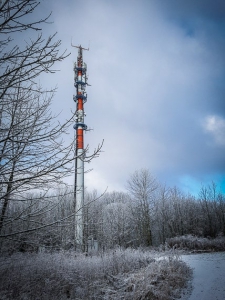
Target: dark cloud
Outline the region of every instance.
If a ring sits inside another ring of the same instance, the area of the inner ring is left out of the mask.
[[[168,1],[158,0],[160,1],[156,1],[162,11],[164,11],[166,14],[176,18],[182,19],[186,18],[195,17],[200,17],[212,19],[219,21],[221,21],[220,20],[224,22],[225,12],[225,2],[222,0],[196,0],[198,1],[192,0],[187,1],[183,0],[172,0]]]

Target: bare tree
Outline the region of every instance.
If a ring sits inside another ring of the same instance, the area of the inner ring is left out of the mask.
[[[215,228],[213,224],[214,220],[212,212],[213,212],[213,207],[210,195],[210,189],[207,187],[202,186],[200,191],[199,194],[200,203],[202,208],[202,212],[204,216],[205,222],[204,231],[204,235],[213,236],[215,236],[215,232],[214,228]]]
[[[40,2],[36,0],[23,0],[19,1],[15,0],[4,0],[0,2],[0,32],[1,36],[0,49],[0,97],[2,105],[11,100],[10,95],[15,94],[14,88],[17,88],[19,84],[22,88],[21,83],[26,83],[24,87],[26,90],[32,83],[32,89],[39,88],[33,84],[41,73],[52,73],[56,71],[53,67],[55,63],[61,61],[67,57],[66,51],[60,52],[61,40],[55,40],[56,34],[51,35],[44,39],[42,33],[42,26],[49,21],[49,15],[41,19],[34,20],[35,13]],[[24,31],[32,36],[32,38],[23,42],[22,41]]]
[[[154,205],[154,209],[153,218],[154,218],[153,225],[153,229],[156,243],[159,244],[164,244],[166,240],[167,237],[169,237],[169,232],[168,223],[171,216],[170,215],[169,191],[169,189],[165,186],[159,186],[159,187],[156,200]]]
[[[142,242],[143,245],[148,246],[152,245],[152,240],[151,217],[151,204],[154,198],[154,192],[158,186],[156,181],[147,169],[143,169],[136,171],[132,174],[127,182],[127,188],[130,194],[133,198],[135,200],[136,204],[133,211],[134,217],[136,218],[137,228],[139,232],[139,238]]]
[[[204,235],[207,236],[215,237],[218,233],[222,233],[224,234],[225,207],[224,195],[219,191],[217,186],[215,182],[212,181],[211,184],[210,184],[206,186],[202,186],[199,193],[199,200],[201,207],[203,217],[204,221]]]
[[[103,216],[102,220],[103,224],[103,228],[102,232],[104,243],[105,248],[113,248],[117,246],[123,247],[127,247],[133,245],[134,231],[133,221],[132,217],[130,203],[130,198],[127,193],[119,192],[114,192],[109,193],[105,194],[103,198],[104,204],[102,211]]]
[[[38,91],[35,92],[29,89],[27,91],[18,87],[17,93],[12,99],[12,101],[4,105],[2,127],[4,130],[4,140],[2,143],[1,152],[2,162],[0,167],[1,183],[1,208],[0,229],[2,229],[3,223],[7,218],[6,211],[9,201],[15,202],[23,200],[25,193],[31,190],[35,190],[39,189],[43,192],[53,188],[62,183],[65,176],[73,175],[74,169],[73,163],[75,155],[73,138],[69,142],[62,139],[62,135],[67,133],[68,129],[72,127],[72,119],[67,121],[63,124],[58,123],[56,118],[52,116],[50,109],[51,99]],[[87,155],[85,159],[92,159],[93,155],[89,157]],[[98,151],[97,149],[94,156]]]

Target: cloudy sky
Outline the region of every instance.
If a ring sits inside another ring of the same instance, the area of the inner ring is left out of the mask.
[[[58,38],[62,39],[62,50],[66,47],[71,54],[59,67],[61,71],[50,80],[58,85],[58,92],[54,99],[54,110],[62,112],[60,118],[69,117],[76,104],[72,100],[75,90],[73,83],[73,64],[77,56],[77,49],[71,47],[71,39],[74,44],[89,47],[90,51],[84,51],[84,61],[87,62],[90,87],[87,87],[88,101],[85,105],[86,123],[93,131],[85,133],[85,144],[90,146],[90,152],[104,139],[103,153],[85,168],[94,168],[85,178],[88,189],[104,190],[107,186],[109,191],[116,190],[125,190],[126,181],[135,170],[147,168],[161,183],[181,188],[184,192],[197,193],[202,184],[209,184],[213,179],[225,192],[225,41],[225,0],[72,0],[52,0],[41,4],[42,10],[53,12],[51,19],[54,23],[48,26],[49,31],[58,33]]]

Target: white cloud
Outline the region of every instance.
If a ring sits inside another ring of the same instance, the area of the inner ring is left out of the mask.
[[[221,117],[214,115],[210,115],[205,118],[204,123],[203,125],[206,132],[210,133],[213,137],[216,143],[216,144],[220,145],[225,146],[225,119],[224,119]]]

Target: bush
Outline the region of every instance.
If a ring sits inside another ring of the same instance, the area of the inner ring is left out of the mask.
[[[119,249],[91,257],[73,252],[49,253],[20,253],[0,259],[0,299],[39,299],[43,300],[60,299],[140,299],[170,299],[179,294],[180,289],[184,287],[187,280],[190,274],[188,267],[181,261],[177,257],[160,255],[155,252],[128,249],[124,250]]]
[[[170,238],[166,240],[166,244],[171,248],[196,251],[224,251],[225,249],[225,237],[218,237],[214,239],[199,237],[194,236],[190,235],[185,235],[187,236],[180,236],[172,238]]]

